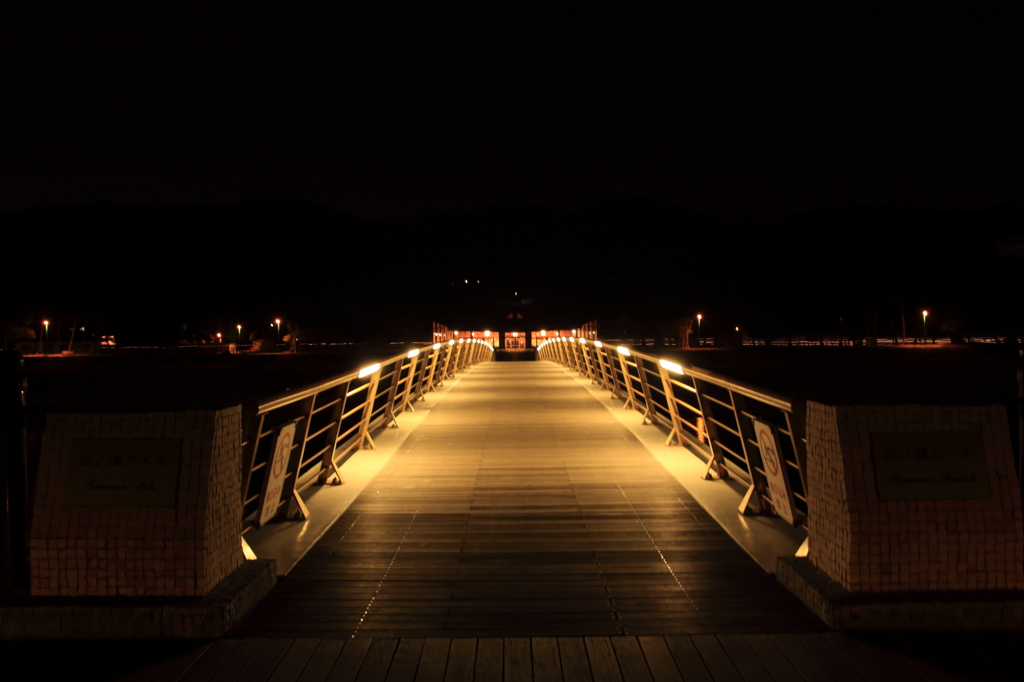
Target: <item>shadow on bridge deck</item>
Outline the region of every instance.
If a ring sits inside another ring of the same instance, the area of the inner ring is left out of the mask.
[[[548,363],[487,363],[473,368],[410,435],[367,488],[242,627],[241,635],[269,637],[453,637],[823,631],[825,627],[739,547],[621,422],[562,369]]]

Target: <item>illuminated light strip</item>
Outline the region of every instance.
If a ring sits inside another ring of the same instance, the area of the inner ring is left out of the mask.
[[[671,371],[680,375],[684,374],[683,368],[679,364],[671,362],[662,358],[659,362],[660,366],[667,370]]]
[[[620,345],[617,349],[617,350],[619,354],[627,356],[631,356],[631,353],[629,349],[621,346]]]
[[[379,370],[382,366],[378,363],[364,368],[359,371],[358,376],[360,379]]]

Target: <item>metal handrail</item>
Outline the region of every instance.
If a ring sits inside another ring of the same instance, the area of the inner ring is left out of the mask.
[[[283,486],[274,518],[283,518],[293,500],[298,508],[298,517],[305,519],[310,515],[299,493],[314,483],[339,485],[344,482],[340,467],[359,449],[374,449],[372,433],[381,428],[398,427],[398,417],[447,379],[475,364],[492,359],[493,350],[489,344],[472,340],[467,343],[437,343],[389,357],[365,368],[262,399],[245,407],[242,470],[243,533],[259,527],[264,506],[271,503],[267,497],[268,465],[273,456],[275,434],[288,424],[296,424],[295,437],[282,478]]]
[[[643,413],[643,424],[664,425],[670,430],[665,445],[686,445],[708,461],[703,477],[711,481],[715,472],[720,479],[739,478],[749,486],[739,508],[740,513],[774,514],[777,501],[773,500],[753,427],[755,419],[771,424],[780,436],[789,491],[794,501],[796,523],[807,524],[805,467],[806,457],[803,434],[804,402],[693,366],[683,367],[675,362],[622,346],[573,338],[555,337],[538,346],[538,357],[573,369],[625,402],[623,406]]]

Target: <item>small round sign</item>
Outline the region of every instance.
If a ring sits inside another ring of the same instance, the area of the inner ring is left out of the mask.
[[[771,444],[772,440],[771,435],[766,430],[762,430],[758,435],[758,441],[762,446],[762,458],[766,466],[769,470],[770,475],[775,476],[779,475],[779,464],[777,454]]]

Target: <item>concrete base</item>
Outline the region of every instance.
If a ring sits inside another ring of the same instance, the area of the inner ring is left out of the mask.
[[[273,560],[245,561],[203,598],[166,599],[148,598],[35,598],[0,602],[0,639],[136,639],[159,638],[216,638],[225,635],[243,619],[274,587],[277,579]]]
[[[870,593],[850,593],[805,557],[779,557],[776,566],[776,579],[828,625],[837,630],[997,630],[1024,631],[1024,591],[1008,590]]]

